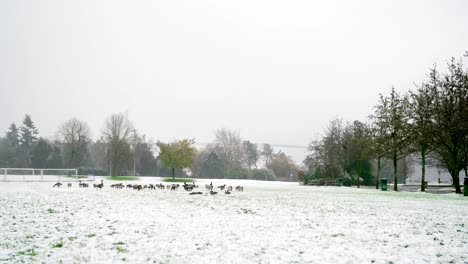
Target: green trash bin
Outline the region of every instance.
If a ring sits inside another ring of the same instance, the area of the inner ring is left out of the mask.
[[[338,186],[341,186],[339,187],[343,186],[343,180],[344,179],[340,178],[338,180]]]
[[[381,181],[381,191],[387,191],[387,186],[388,182],[386,178],[382,178]]]
[[[465,177],[464,180],[464,196],[468,196],[468,177]]]

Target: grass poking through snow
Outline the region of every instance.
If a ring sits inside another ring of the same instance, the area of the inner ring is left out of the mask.
[[[130,181],[139,180],[139,178],[138,177],[130,176],[113,176],[111,177],[107,177],[108,180],[123,181]]]

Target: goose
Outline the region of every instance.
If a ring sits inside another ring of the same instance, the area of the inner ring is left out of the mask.
[[[205,185],[206,189],[211,191],[213,188],[212,181],[209,185],[207,184]]]
[[[104,185],[103,182],[103,181],[102,179],[100,184],[94,184],[94,187],[97,188],[102,189]]]
[[[220,186],[217,187],[221,189],[221,190],[225,190],[223,189],[227,186],[226,185],[225,183],[224,185]]]
[[[53,189],[55,187],[59,187],[63,184],[59,182],[56,183],[53,185]]]
[[[201,192],[190,192],[189,195],[200,195],[204,193]]]
[[[225,193],[225,194],[229,195],[227,194],[231,194],[232,193],[228,190],[226,190]]]
[[[69,189],[70,188],[72,187],[72,183],[68,183],[67,185]]]
[[[210,190],[210,194],[213,195],[217,194],[217,192],[211,191]]]
[[[242,191],[243,193],[243,187],[241,186],[236,186],[236,190],[238,191]]]
[[[83,184],[81,180],[79,180],[79,186],[80,188],[84,188],[88,187],[88,184],[84,183]]]

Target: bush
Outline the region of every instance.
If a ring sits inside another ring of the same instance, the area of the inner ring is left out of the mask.
[[[274,181],[276,180],[276,176],[273,171],[266,169],[253,169],[252,172],[252,179],[257,180],[263,180]]]
[[[247,170],[243,168],[230,168],[232,169],[228,169],[225,173],[225,178],[228,179],[247,179],[249,174],[248,170]]]

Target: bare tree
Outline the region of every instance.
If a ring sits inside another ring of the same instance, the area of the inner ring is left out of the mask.
[[[64,145],[64,156],[66,164],[69,168],[73,168],[82,165],[86,160],[88,153],[88,145],[91,141],[91,132],[90,128],[87,123],[76,118],[72,118],[61,125],[60,126],[57,134],[59,141]]]
[[[127,116],[121,113],[116,113],[118,114],[113,114],[106,119],[103,131],[102,132],[105,140],[107,144],[107,152],[109,157],[110,163],[110,176],[118,175],[123,167],[121,165],[128,161],[131,156],[130,149],[130,144],[133,138],[135,131],[133,123],[127,118]]]
[[[412,153],[411,146],[411,135],[409,132],[409,119],[408,115],[409,103],[407,96],[402,96],[396,92],[393,87],[389,97],[380,96],[379,102],[375,108],[375,116],[379,118],[377,124],[384,132],[385,143],[389,149],[389,157],[393,162],[394,176],[393,174],[394,182],[394,190],[398,192],[398,180],[397,175],[398,167],[397,162]]]
[[[274,155],[274,151],[270,144],[265,143],[265,144],[262,145],[261,156],[263,156],[265,163],[266,164],[270,162]]]
[[[223,128],[217,131],[216,132],[216,142],[218,146],[222,149],[222,154],[224,159],[226,163],[226,168],[228,169],[237,168],[241,168],[244,160],[244,153],[242,145],[242,141],[238,133]]]

